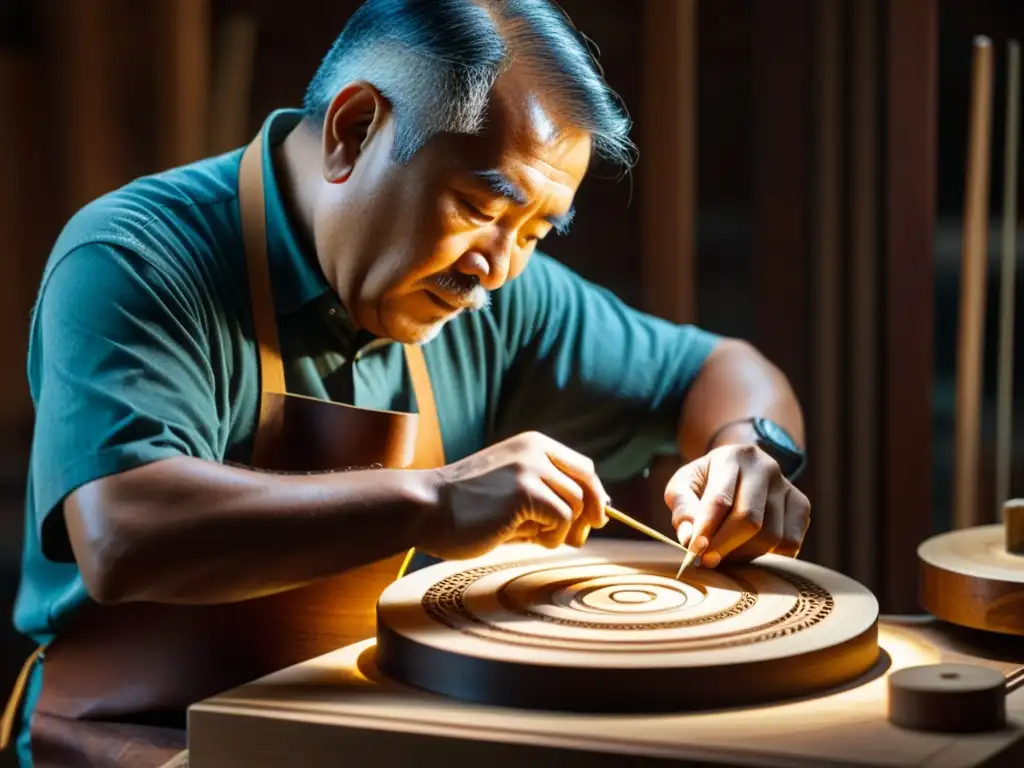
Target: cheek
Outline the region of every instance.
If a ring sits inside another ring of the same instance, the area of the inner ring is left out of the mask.
[[[519,276],[526,267],[531,257],[535,250],[535,246],[532,245],[527,248],[516,249],[511,259],[507,276],[506,281],[512,280]]]
[[[440,236],[427,234],[416,239],[411,248],[411,257],[406,283],[411,287],[425,279],[438,274],[449,271],[465,251],[464,238]]]
[[[410,287],[428,277],[449,270],[471,245],[471,234],[465,232],[452,218],[451,211],[446,209],[439,193],[438,196],[417,199],[417,206],[398,212],[402,223],[395,229],[401,231],[402,240],[400,247],[405,253],[406,285]]]

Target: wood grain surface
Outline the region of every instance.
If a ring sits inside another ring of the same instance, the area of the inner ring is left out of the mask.
[[[930,538],[919,547],[920,573],[920,600],[923,608],[941,619],[956,624],[983,630],[1024,636],[1024,556],[1009,553],[1006,544],[1006,526],[997,524],[949,532]]]
[[[369,639],[203,702],[191,708],[189,746],[194,768],[243,764],[256,768],[288,764],[300,755],[303,766],[336,766],[339,754],[351,765],[402,765],[573,766],[587,767],[716,765],[756,766],[973,766],[1020,765],[1024,759],[1024,688],[1007,697],[1008,730],[968,737],[910,731],[891,725],[886,718],[887,673],[866,676],[864,683],[826,695],[775,705],[686,714],[628,715],[554,713],[471,704],[414,690],[384,678],[374,667],[374,639]],[[879,639],[891,670],[944,661],[982,663],[1005,672],[1024,662],[1024,648],[1011,659],[1005,637],[987,638],[934,620],[881,620]],[[623,695],[641,699],[645,692],[636,689]]]

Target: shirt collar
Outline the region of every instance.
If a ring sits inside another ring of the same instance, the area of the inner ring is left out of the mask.
[[[273,164],[272,151],[304,117],[300,110],[281,109],[273,112],[264,123],[262,130],[262,160],[266,217],[268,261],[274,287],[275,310],[278,315],[291,314],[331,290],[314,255],[301,245],[285,207]]]

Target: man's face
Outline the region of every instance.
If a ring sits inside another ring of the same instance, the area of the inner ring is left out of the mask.
[[[456,314],[486,306],[488,294],[522,272],[538,241],[571,220],[573,198],[587,170],[591,152],[590,135],[564,127],[540,97],[515,79],[506,77],[494,90],[484,132],[476,137],[443,135],[432,140],[404,167],[391,161],[396,126],[391,112],[373,89],[338,95],[324,130],[325,183],[321,187],[314,226],[317,252],[324,271],[358,326],[403,343],[426,343]]]

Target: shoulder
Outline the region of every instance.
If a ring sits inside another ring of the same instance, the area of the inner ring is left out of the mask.
[[[90,202],[75,213],[64,226],[50,252],[38,287],[37,306],[50,290],[56,273],[60,273],[61,292],[86,301],[104,291],[111,295],[126,290],[143,290],[151,296],[163,292],[196,311],[227,284],[244,281],[242,244],[237,205],[237,170],[240,150],[137,179]]]
[[[89,245],[108,246],[118,250],[130,252],[168,274],[183,274],[195,271],[195,262],[217,256],[224,252],[222,241],[240,238],[237,209],[237,171],[240,150],[137,179],[86,204],[67,221],[54,244],[44,272],[43,281],[73,252]]]

